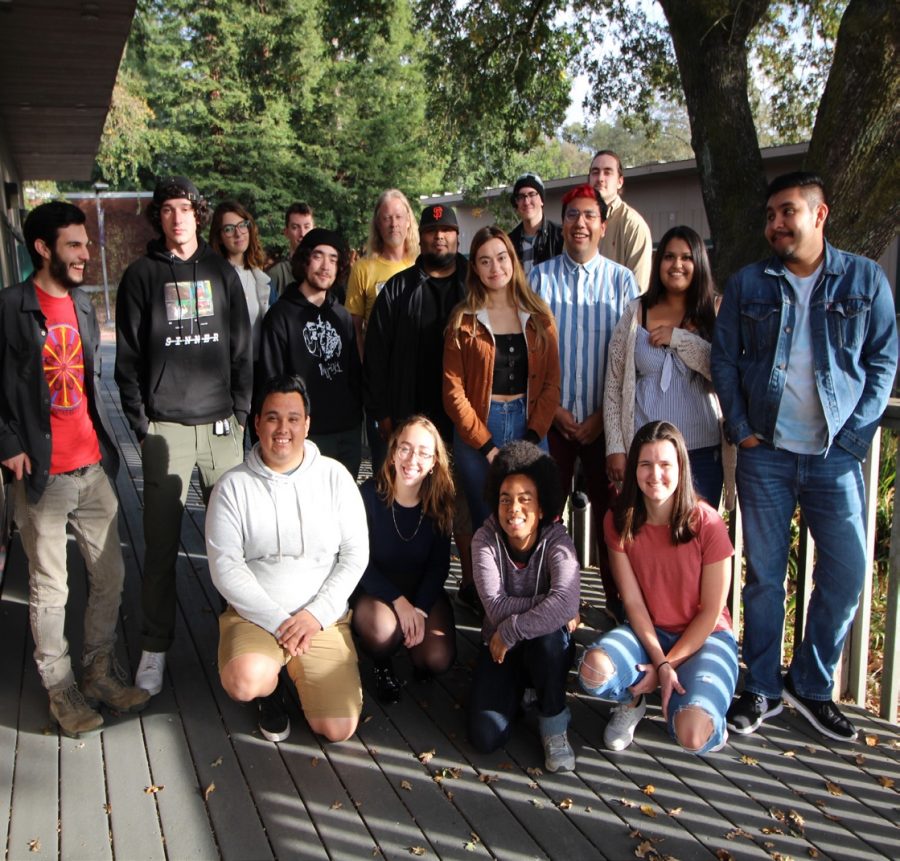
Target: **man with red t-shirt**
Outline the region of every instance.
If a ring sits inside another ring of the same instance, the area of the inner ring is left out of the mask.
[[[88,295],[79,289],[89,255],[84,213],[71,204],[56,201],[39,206],[29,214],[24,225],[26,244],[36,271],[32,279],[0,292],[0,463],[14,478],[15,516],[29,564],[29,613],[39,674],[49,694],[51,719],[70,737],[98,728],[104,721],[96,709],[100,702],[119,712],[139,711],[150,698],[144,690],[125,685],[125,674],[114,657],[115,631],[125,573],[117,529],[118,501],[111,485],[120,461],[98,389],[100,330]],[[66,525],[70,523],[88,570],[89,594],[85,616],[82,688],[75,682],[64,629],[68,586]]]

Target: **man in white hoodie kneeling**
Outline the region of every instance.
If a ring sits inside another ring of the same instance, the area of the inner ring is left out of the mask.
[[[355,731],[363,703],[356,651],[350,633],[348,601],[368,562],[368,532],[364,508],[354,480],[339,462],[323,456],[308,438],[310,406],[305,384],[300,376],[281,376],[266,383],[255,425],[259,440],[244,463],[228,472],[216,483],[206,516],[206,542],[212,581],[229,605],[220,618],[219,669],[223,689],[235,700],[258,703],[260,732],[271,741],[284,741],[291,729],[279,678],[283,666],[295,685],[310,729],[333,741],[347,740]]]

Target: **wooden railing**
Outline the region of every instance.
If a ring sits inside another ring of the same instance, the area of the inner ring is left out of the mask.
[[[864,465],[866,500],[866,574],[859,606],[835,676],[836,688],[842,698],[865,707],[866,699],[874,572],[875,532],[881,434],[879,427]],[[880,684],[880,716],[893,723],[899,723],[898,702],[900,695],[900,557],[900,518],[895,504],[892,520],[885,620],[884,659]],[[794,646],[798,645],[802,639],[807,607],[812,588],[812,575],[815,551],[813,541],[801,517],[796,589],[796,609],[793,630],[784,632]],[[738,506],[731,514],[729,527],[735,549],[729,607],[736,629],[740,627],[743,551],[739,499]],[[573,510],[571,505],[568,510],[568,525],[583,565],[596,564],[596,544],[588,538],[593,534],[589,508]],[[900,433],[900,399],[891,399],[880,426]],[[898,446],[896,469],[900,475],[900,446]]]

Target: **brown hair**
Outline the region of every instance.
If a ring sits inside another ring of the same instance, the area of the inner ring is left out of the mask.
[[[396,470],[393,463],[398,445],[398,441],[404,430],[413,425],[420,426],[434,437],[435,451],[432,469],[426,476],[421,486],[420,495],[424,514],[433,519],[438,530],[448,536],[452,532],[455,490],[446,447],[435,425],[425,415],[413,415],[403,421],[396,427],[389,440],[387,454],[383,464],[375,479],[377,493],[387,506],[393,505]]]
[[[623,543],[632,542],[648,518],[643,494],[637,483],[637,467],[642,447],[647,444],[660,441],[670,441],[675,448],[679,474],[670,521],[672,545],[687,543],[695,537],[693,525],[697,508],[697,497],[694,491],[689,459],[683,436],[676,426],[664,421],[654,421],[646,424],[638,430],[633,439],[629,450],[622,490],[613,507],[613,523]]]
[[[219,204],[214,210],[210,227],[209,242],[212,248],[227,260],[228,254],[221,237],[222,224],[224,215],[228,213],[232,213],[249,222],[249,240],[248,247],[244,254],[244,264],[246,268],[262,268],[265,261],[265,256],[260,245],[258,229],[250,212],[238,201],[226,200]]]
[[[517,310],[525,311],[531,314],[534,321],[539,343],[546,347],[547,332],[556,328],[552,312],[547,303],[532,290],[526,280],[523,270],[511,241],[504,231],[492,224],[479,229],[473,238],[470,248],[466,298],[451,312],[448,328],[459,336],[459,330],[464,316],[468,314],[474,315],[486,306],[488,291],[477,274],[475,266],[476,255],[482,246],[493,239],[499,239],[504,245],[512,263],[513,269],[511,280],[507,288],[509,296]]]

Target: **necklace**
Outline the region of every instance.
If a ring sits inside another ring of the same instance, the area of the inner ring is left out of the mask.
[[[407,543],[411,542],[415,538],[424,519],[424,508],[422,508],[416,527],[411,536],[406,537],[401,533],[396,520],[395,507],[396,503],[392,503],[391,510],[394,528],[399,538],[403,541]]]

